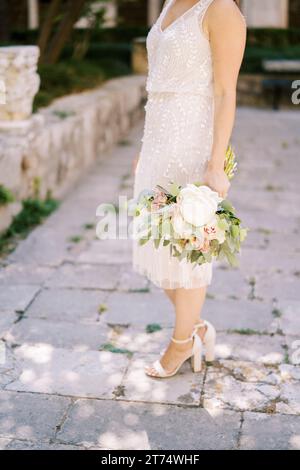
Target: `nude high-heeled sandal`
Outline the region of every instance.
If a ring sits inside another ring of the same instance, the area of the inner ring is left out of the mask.
[[[205,326],[206,330],[202,342],[205,349],[205,361],[210,362],[214,361],[215,357],[215,351],[216,335],[216,331],[214,327],[209,321],[205,320],[202,321],[202,322],[195,325],[195,328],[199,328]]]
[[[205,361],[210,362],[214,361],[215,357],[215,349],[216,335],[216,331],[214,327],[209,321],[205,320],[203,320],[203,321],[195,325],[196,330],[197,329],[206,326],[206,329],[202,343],[204,347],[205,351]],[[160,355],[162,356],[166,350],[166,348],[165,348],[161,351]]]
[[[152,377],[158,377],[160,378],[171,377],[175,375],[186,360],[192,358],[192,366],[194,372],[200,372],[202,368],[202,342],[200,338],[197,333],[198,326],[195,326],[192,335],[188,338],[184,340],[178,340],[173,337],[170,339],[174,342],[179,344],[183,344],[193,340],[192,353],[187,356],[177,367],[174,371],[168,372],[163,368],[159,360],[156,360],[149,368],[153,368],[156,372],[155,374],[147,371],[145,367],[145,373]]]

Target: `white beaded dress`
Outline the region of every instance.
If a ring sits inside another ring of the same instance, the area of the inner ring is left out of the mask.
[[[153,189],[158,184],[167,187],[169,181],[173,181],[181,185],[201,181],[207,161],[210,157],[213,139],[213,116],[214,110],[212,61],[210,44],[202,29],[202,23],[206,11],[213,0],[200,0],[163,30],[161,24],[174,0],[167,0],[158,18],[149,31],[146,42],[148,59],[148,71],[146,84],[147,98],[145,109],[145,118],[140,155],[135,173],[133,197],[137,197],[143,189]],[[206,263],[193,269],[191,264],[184,260],[180,261],[171,255],[169,247],[161,245],[157,250],[151,240],[144,245],[139,245],[137,240],[133,238],[133,270],[144,275],[157,286],[166,289],[202,287],[211,283],[212,273],[212,263]]]

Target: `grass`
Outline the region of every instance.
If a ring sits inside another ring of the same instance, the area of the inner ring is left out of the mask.
[[[247,336],[256,335],[263,335],[264,333],[253,329],[247,328],[245,329],[234,329],[230,330],[230,333],[233,333]]]
[[[68,240],[73,243],[78,243],[83,240],[83,237],[80,235],[73,235],[75,236],[71,236]]]
[[[277,308],[273,308],[272,313],[272,314],[274,318],[278,318],[282,317],[282,314],[281,310]]]
[[[264,235],[268,235],[272,234],[272,231],[268,229],[264,228],[259,228],[258,227],[257,232],[262,234]]]
[[[267,191],[274,192],[279,191],[283,191],[283,188],[279,186],[276,186],[269,184],[265,186],[265,190]]]
[[[160,331],[162,329],[161,325],[154,323],[152,324],[148,324],[146,327],[146,332],[149,334],[153,333],[157,331]]]
[[[47,196],[44,200],[32,198],[29,198],[22,201],[22,209],[18,214],[14,216],[11,225],[0,235],[0,255],[6,254],[12,251],[15,247],[18,240],[25,238],[34,227],[42,223],[44,219],[52,213],[59,206],[59,201]]]
[[[41,78],[41,86],[39,91],[35,98],[33,108],[35,112],[41,107],[46,107],[55,99],[69,94],[79,92],[99,86],[108,79],[123,75],[127,75],[131,73],[130,68],[125,64],[119,61],[111,59],[104,59],[96,61],[86,60],[79,61],[72,59],[68,59],[53,65],[40,65],[38,71]],[[59,117],[64,118],[68,116],[60,113]]]
[[[95,224],[93,223],[87,223],[83,225],[83,228],[86,230],[90,230],[95,228]]]
[[[107,305],[105,304],[100,304],[98,308],[98,314],[100,315],[107,311],[108,309]]]
[[[54,113],[53,114],[59,118],[62,119],[62,120],[74,115],[75,115],[75,113],[71,111],[64,111],[56,110],[52,112]]]
[[[124,348],[119,348],[115,346],[111,343],[105,343],[98,349],[101,351],[108,351],[114,353],[121,354],[125,354],[129,356],[132,356],[132,351],[129,350]]]
[[[6,205],[15,200],[14,196],[10,190],[1,184],[0,185],[0,206],[2,206]]]

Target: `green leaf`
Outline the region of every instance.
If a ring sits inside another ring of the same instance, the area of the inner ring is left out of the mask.
[[[146,237],[148,238],[143,238],[139,239],[139,245],[142,246],[146,244],[150,239],[150,237]]]
[[[212,261],[212,257],[210,253],[202,253],[203,256],[206,262],[210,262]]]
[[[159,238],[155,238],[154,241],[155,248],[158,249],[160,244],[161,239]]]
[[[230,231],[233,238],[238,238],[239,236],[240,231],[238,226],[237,225],[233,225],[230,227]]]
[[[217,222],[218,227],[222,230],[228,230],[228,223],[224,217],[220,217],[219,215],[218,220],[218,224]]]
[[[173,181],[169,186],[169,190],[170,194],[174,197],[177,197],[180,191],[181,187],[175,183]]]
[[[220,207],[224,210],[229,212],[234,213],[234,208],[230,202],[230,201],[226,199],[227,200],[223,200],[220,204]]]
[[[191,253],[190,260],[191,258],[191,262],[197,262],[198,260],[201,256],[201,252],[194,250]]]

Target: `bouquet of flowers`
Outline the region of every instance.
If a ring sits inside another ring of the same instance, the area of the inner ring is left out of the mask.
[[[217,259],[226,259],[232,267],[237,265],[237,255],[240,251],[240,247],[247,234],[247,229],[241,226],[241,220],[236,216],[235,211],[230,202],[219,197],[218,193],[199,183],[187,184],[184,188],[172,181],[167,189],[159,185],[152,190],[144,190],[134,202],[133,207],[133,214],[136,223],[135,227],[138,240],[141,245],[152,241],[157,249],[160,245],[169,246],[171,255],[176,257],[180,260],[184,259],[196,266]],[[231,146],[226,151],[225,171],[229,179],[232,179],[236,171],[235,155]]]

